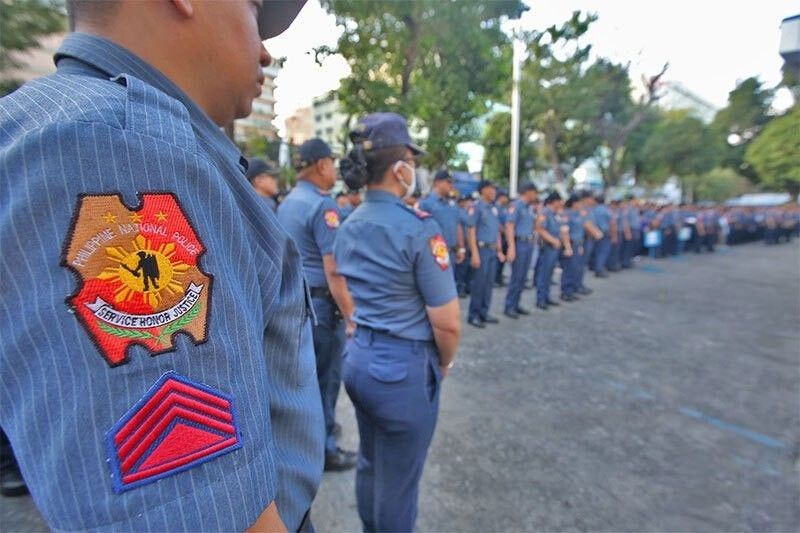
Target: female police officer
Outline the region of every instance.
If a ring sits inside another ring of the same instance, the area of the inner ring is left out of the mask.
[[[348,341],[343,362],[343,381],[356,410],[360,439],[356,481],[356,492],[359,515],[366,531],[412,531],[416,517],[418,488],[427,451],[436,425],[440,384],[454,360],[460,332],[458,303],[448,250],[437,222],[427,214],[404,206],[403,198],[412,194],[416,186],[414,157],[422,153],[409,136],[405,119],[393,113],[377,113],[364,117],[350,136],[355,148],[341,162],[342,175],[350,188],[367,187],[364,203],[340,227],[333,250],[339,273],[345,276],[355,304],[356,334]]]

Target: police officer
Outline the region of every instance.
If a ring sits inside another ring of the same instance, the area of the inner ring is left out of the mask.
[[[562,267],[561,286],[561,299],[570,302],[578,299],[577,295],[580,288],[581,278],[580,274],[583,263],[583,250],[585,233],[584,218],[580,211],[580,198],[576,195],[571,195],[565,204],[565,211],[563,215],[567,223],[567,236],[569,240],[570,248],[564,247],[561,251],[559,259]],[[571,254],[566,253],[569,249]]]
[[[248,160],[248,168],[246,174],[248,180],[255,190],[264,200],[271,211],[275,214],[278,205],[276,199],[279,192],[278,183],[279,173],[279,169],[259,158],[252,158]]]
[[[602,237],[595,241],[594,250],[594,268],[595,276],[599,278],[609,277],[606,271],[606,266],[611,249],[612,223],[612,214],[605,204],[602,196],[595,198],[596,203],[592,210],[592,222],[602,234]]]
[[[633,197],[629,195],[625,209],[625,226],[623,226],[623,241],[622,260],[621,265],[623,269],[628,269],[633,267],[633,258],[639,253],[641,238],[641,218],[638,205]]]
[[[314,138],[299,146],[294,167],[297,171],[297,184],[278,209],[278,220],[295,241],[302,257],[304,274],[309,285],[316,321],[312,331],[326,430],[325,469],[335,471],[345,470],[355,466],[356,454],[338,447],[336,441],[335,408],[341,381],[341,358],[345,337],[345,317],[349,320],[353,313],[353,304],[344,278],[337,273],[333,250],[334,239],[340,223],[338,207],[328,193],[336,181],[334,157],[330,147],[320,139]],[[351,321],[348,325],[351,332],[355,327]]]
[[[57,72],[43,80],[34,80],[0,101],[0,183],[9,184],[14,177],[25,186],[4,188],[0,216],[2,250],[16,249],[24,231],[26,253],[6,254],[2,264],[3,305],[0,309],[0,425],[7,434],[35,502],[53,530],[300,530],[322,475],[324,441],[321,402],[315,380],[310,320],[298,249],[245,177],[247,163],[221,128],[248,113],[259,90],[262,69],[271,60],[261,41],[281,33],[292,21],[303,2],[150,2],[69,0],[68,9],[78,32],[69,34],[56,53]],[[139,251],[157,259],[148,289],[124,267],[135,269]]]
[[[497,260],[506,260],[501,248],[499,209],[494,203],[496,196],[496,187],[492,182],[484,180],[478,184],[478,191],[480,198],[469,211],[467,235],[471,258],[472,274],[471,296],[468,317],[468,324],[478,328],[484,328],[487,323],[492,324],[498,323],[498,319],[489,314],[493,285],[496,273]]]
[[[460,222],[461,212],[456,202],[452,197],[453,187],[453,177],[446,169],[435,172],[432,189],[428,196],[420,201],[418,207],[422,210],[430,213],[439,224],[442,230],[442,234],[447,244],[453,269],[454,275],[456,266],[464,261],[466,253],[463,228]]]
[[[550,290],[552,275],[559,257],[559,253],[564,244],[569,250],[569,256],[573,254],[568,240],[564,241],[563,229],[568,229],[559,216],[563,203],[560,194],[553,192],[545,198],[544,207],[537,216],[535,228],[538,235],[542,241],[542,245],[538,259],[536,274],[537,308],[547,310],[549,306],[558,306],[559,304],[550,298]]]
[[[505,233],[508,244],[507,262],[511,263],[511,276],[505,302],[505,309],[504,314],[509,317],[515,319],[520,315],[529,315],[529,311],[519,305],[527,274],[531,267],[534,237],[535,205],[538,198],[538,192],[536,186],[531,182],[523,184],[520,188],[520,196],[509,205],[508,209]]]
[[[507,191],[503,189],[499,189],[496,196],[495,204],[498,209],[498,215],[500,223],[501,233],[501,249],[504,255],[506,255],[509,246],[504,229],[507,221],[507,210],[509,203],[509,197]],[[504,286],[504,277],[503,273],[506,262],[505,260],[499,261],[498,259],[495,277],[494,281],[496,285],[500,287]]]
[[[422,153],[409,137],[405,119],[393,113],[376,113],[362,118],[351,135],[354,147],[339,167],[349,186],[367,186],[365,201],[340,228],[334,248],[338,269],[346,278],[355,302],[357,331],[346,347],[343,372],[346,389],[355,407],[361,439],[356,477],[357,508],[365,531],[414,531],[420,478],[436,423],[441,382],[454,363],[460,332],[458,301],[447,247],[438,224],[429,214],[404,206],[403,198],[415,191],[415,157]]]
[[[457,290],[460,298],[465,298],[469,293],[471,282],[471,257],[468,246],[466,250],[465,258],[462,262],[455,265]],[[465,195],[458,199],[459,213],[459,225],[461,229],[462,235],[466,236],[468,227],[469,213],[473,206],[473,201],[471,197]]]
[[[578,205],[578,211],[583,224],[584,232],[584,248],[582,254],[582,261],[579,269],[577,293],[581,295],[588,295],[592,293],[592,290],[585,286],[584,281],[586,272],[591,266],[591,262],[594,258],[594,252],[595,244],[603,237],[603,233],[598,229],[594,222],[593,210],[596,205],[594,197],[590,191],[584,191],[579,194],[580,201]]]

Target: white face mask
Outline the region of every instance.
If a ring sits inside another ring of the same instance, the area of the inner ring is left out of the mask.
[[[408,184],[402,179],[399,180],[405,189],[404,198],[410,198],[413,194],[416,189],[416,175],[415,168],[404,161],[398,161],[397,164],[401,164],[405,166],[411,170],[411,185]]]

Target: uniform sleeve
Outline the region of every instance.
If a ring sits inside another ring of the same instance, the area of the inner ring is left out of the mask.
[[[442,235],[441,228],[434,219],[425,219],[422,233],[414,241],[415,262],[414,269],[416,282],[426,306],[437,307],[445,304],[456,298],[457,294],[448,247]]]
[[[38,505],[53,529],[144,529],[143,515],[152,529],[171,530],[169,519],[201,504],[224,514],[229,491],[250,499],[237,508],[241,524],[229,523],[231,529],[244,529],[277,494],[278,483],[270,405],[263,405],[254,394],[273,385],[265,356],[249,350],[260,345],[233,338],[260,325],[226,318],[226,310],[238,307],[248,315],[259,294],[243,297],[256,279],[248,274],[229,279],[241,267],[225,243],[248,231],[234,208],[218,170],[202,155],[157,139],[100,123],[64,123],[16,138],[12,145],[0,133],[0,208],[3,296],[0,306],[0,424],[7,432]],[[175,389],[191,399],[190,426],[156,426],[142,416],[150,409],[167,408],[174,397],[163,393]],[[165,290],[123,313],[117,310],[127,301],[140,302],[142,293],[125,292],[145,276]],[[159,315],[151,314],[173,296],[180,303]],[[234,380],[225,359],[232,356],[241,367]],[[167,313],[182,317],[164,326],[160,321]],[[209,420],[203,413],[213,410],[225,423]],[[297,352],[279,355],[296,366]],[[123,263],[142,277],[128,276]],[[225,525],[210,521],[211,527],[226,529]],[[0,108],[0,126],[7,124]]]
[[[340,225],[340,214],[334,201],[329,198],[325,198],[320,204],[313,216],[311,223],[311,227],[315,242],[320,250],[320,254],[323,256],[333,253],[333,248],[337,231]]]
[[[523,207],[520,205],[515,203],[510,206],[507,213],[507,218],[506,223],[512,223],[518,227],[520,219],[522,215],[522,211]]]
[[[466,215],[466,226],[470,228],[477,226],[479,219],[481,215],[480,209],[476,206],[472,206],[467,210]]]

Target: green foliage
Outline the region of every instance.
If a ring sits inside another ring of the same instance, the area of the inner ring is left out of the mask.
[[[482,142],[485,149],[483,164],[483,175],[488,179],[499,181],[504,181],[508,179],[510,168],[510,152],[511,118],[510,113],[496,113],[488,121]],[[518,167],[521,174],[536,161],[536,148],[521,137],[520,142]]]
[[[754,182],[758,182],[758,176],[752,167],[746,162],[744,157],[748,146],[770,119],[768,112],[774,91],[770,89],[763,88],[763,84],[755,77],[750,77],[738,84],[736,88],[729,93],[728,103],[726,107],[718,111],[711,126],[717,136],[722,149],[722,166],[730,168],[745,175]],[[732,144],[728,142],[729,135],[738,141]]]
[[[708,172],[697,177],[694,185],[695,201],[705,201],[722,202],[733,197],[741,195],[752,191],[753,187],[750,181],[745,177],[735,172],[733,169],[717,167]]]
[[[66,18],[63,6],[63,0],[0,0],[0,96],[10,93],[20,85],[19,80],[11,79],[8,73],[13,70],[22,66],[20,53],[38,47],[39,40],[42,36],[64,30],[66,23]]]
[[[654,127],[652,132],[642,147],[644,178],[652,183],[661,183],[671,175],[684,176],[702,174],[710,170],[718,163],[720,149],[717,139],[705,124],[685,110],[668,112]]]
[[[339,52],[347,59],[352,74],[342,81],[338,94],[344,113],[355,116],[377,111],[395,111],[427,128],[426,148],[429,153],[426,164],[439,167],[455,155],[457,143],[472,139],[474,119],[488,112],[491,99],[505,99],[509,85],[511,48],[509,38],[501,31],[500,22],[505,17],[517,18],[527,8],[520,0],[501,0],[490,2],[458,2],[435,0],[404,2],[384,0],[322,0],[323,7],[336,16],[337,24],[344,29],[336,50],[320,49],[322,55]]]
[[[520,88],[522,95],[521,113],[523,138],[527,138],[534,131],[542,133],[544,139],[542,156],[547,159],[558,181],[564,181],[562,162],[574,166],[593,153],[598,143],[591,124],[592,119],[597,116],[597,100],[591,92],[592,84],[584,76],[584,64],[588,58],[591,49],[591,45],[581,46],[579,41],[596,19],[595,15],[583,15],[577,10],[569,20],[559,26],[554,25],[542,31],[527,32],[524,37],[529,54],[528,59],[522,66],[522,77]]]
[[[796,105],[780,118],[775,118],[766,125],[760,134],[748,147],[745,154],[745,161],[751,165],[758,174],[764,187],[769,189],[789,191],[792,195],[797,195],[800,190],[800,105]]]

